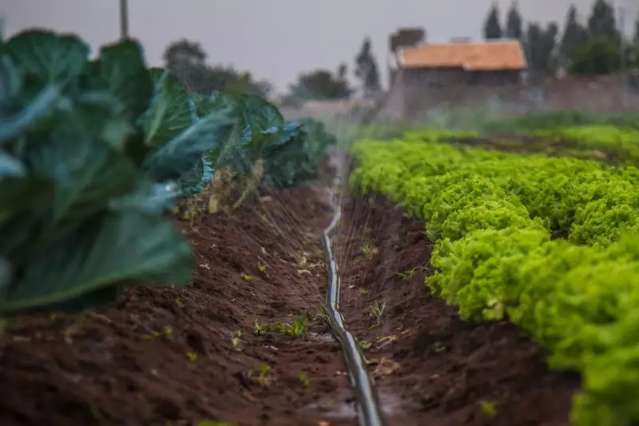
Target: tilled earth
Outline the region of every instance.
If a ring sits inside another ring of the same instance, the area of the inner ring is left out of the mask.
[[[326,267],[320,241],[321,232],[332,218],[325,191],[315,186],[273,192],[229,215],[218,213],[177,225],[192,243],[198,261],[193,284],[185,288],[141,287],[125,291],[114,305],[83,314],[43,314],[22,316],[10,321],[0,339],[0,425],[195,425],[204,420],[224,421],[238,425],[356,425],[355,405],[339,347],[333,340],[325,320]],[[382,198],[349,200],[336,244],[342,276],[342,308],[351,331],[359,338],[367,356],[390,425],[567,425],[571,395],[579,386],[578,378],[549,372],[543,362],[543,353],[508,323],[477,325],[462,322],[452,308],[429,295],[423,285],[431,248],[423,233],[423,225],[408,219]],[[304,336],[294,336],[301,326]]]
[[[426,425],[449,426],[465,425],[534,426],[567,426],[572,396],[579,386],[579,377],[551,372],[545,366],[543,351],[509,323],[472,324],[462,321],[452,307],[429,294],[424,284],[425,277],[432,272],[427,261],[431,256],[432,244],[426,240],[424,225],[404,216],[401,210],[381,197],[351,199],[345,206],[338,248],[338,260],[341,264],[342,292],[342,309],[350,330],[360,341],[365,351],[389,425]]]
[[[202,217],[192,223],[180,223],[180,227],[195,249],[197,265],[193,284],[185,288],[159,287],[138,288],[126,291],[114,306],[87,314],[23,316],[12,322],[0,342],[0,425],[191,425],[203,420],[225,421],[243,425],[283,425],[354,424],[353,401],[339,347],[333,340],[323,318],[322,303],[327,282],[320,233],[330,220],[331,211],[323,201],[327,196],[318,189],[302,187],[264,197],[255,205],[248,204],[230,216],[221,213]],[[278,322],[291,325],[297,320],[307,323],[306,337],[292,337],[283,332],[268,332]]]

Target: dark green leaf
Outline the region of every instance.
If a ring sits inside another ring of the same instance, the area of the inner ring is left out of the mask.
[[[144,130],[146,144],[150,146],[158,146],[166,143],[177,136],[186,129],[195,123],[189,103],[189,95],[181,84],[171,77],[167,73],[163,73],[162,75],[156,78],[155,87],[155,93],[149,108],[140,119],[140,124]]]
[[[141,47],[135,41],[125,41],[101,49],[99,59],[91,64],[87,78],[90,89],[106,90],[121,103],[127,117],[131,120],[136,119],[148,108],[153,90],[153,84],[149,73],[145,65]]]
[[[89,47],[77,37],[70,35],[59,35],[49,32],[37,30],[31,30],[19,34],[11,38],[5,45],[6,50],[16,63],[21,71],[30,76],[41,84],[49,82],[54,83],[64,83],[80,75],[84,70],[88,60]]]
[[[78,133],[104,142],[119,151],[125,152],[130,141],[130,137],[134,132],[134,128],[130,121],[122,113],[120,105],[114,96],[106,92],[86,92],[75,95],[74,105],[67,110],[62,112],[53,120],[49,127],[66,128],[68,134]]]
[[[4,103],[8,100],[16,97],[20,92],[22,84],[22,77],[12,59],[7,55],[0,55],[0,108],[4,108]]]
[[[204,158],[197,162],[193,169],[182,176],[178,182],[179,192],[181,196],[191,196],[202,192],[213,179],[214,175],[214,169],[210,160]]]
[[[195,107],[195,113],[196,117],[202,117],[221,109],[232,111],[234,116],[238,115],[238,113],[240,106],[240,98],[226,94],[218,93],[208,96],[203,95],[196,93],[191,93],[190,97]]]
[[[178,188],[176,184],[170,182],[164,183],[153,183],[143,180],[134,191],[111,201],[109,205],[112,210],[133,210],[153,215],[160,215],[173,206],[175,201],[179,194]]]
[[[59,91],[56,85],[49,85],[40,91],[40,92],[26,107],[15,113],[5,113],[0,110],[0,144],[18,136],[23,132],[37,120],[50,112],[53,105],[59,98]]]
[[[84,218],[98,212],[106,207],[110,199],[126,193],[132,189],[135,183],[136,171],[132,163],[122,155],[114,151],[107,144],[95,140],[90,133],[84,131],[77,121],[68,123],[55,130],[48,142],[35,145],[29,152],[28,159],[32,173],[40,177],[49,179],[54,185],[55,196],[51,212],[52,223],[62,223],[75,224]]]
[[[97,228],[97,232],[80,232],[51,248],[45,253],[32,259],[23,277],[0,302],[0,312],[13,312],[19,310],[39,308],[69,300],[126,282],[141,281],[148,283],[160,282],[185,285],[191,279],[192,255],[188,245],[170,223],[160,218],[130,211],[106,215]]]
[[[53,197],[53,189],[49,182],[33,178],[5,178],[0,181],[0,236],[0,255],[12,254],[12,258],[21,257],[27,247],[32,246],[37,234],[40,223],[46,216]]]
[[[20,177],[24,176],[25,172],[24,165],[19,160],[0,150],[0,179],[8,177]]]
[[[267,130],[274,127],[278,127],[285,124],[283,117],[276,107],[261,97],[255,96],[242,96],[240,99],[240,118],[243,126],[251,129],[254,134]]]
[[[152,179],[159,181],[179,179],[183,174],[192,170],[196,163],[202,159],[205,153],[226,143],[233,126],[233,121],[229,116],[229,110],[218,110],[201,119],[195,124],[164,145],[159,147],[148,156],[143,166]]]

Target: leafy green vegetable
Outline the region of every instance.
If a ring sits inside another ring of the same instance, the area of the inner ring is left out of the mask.
[[[89,63],[87,45],[76,37],[29,30],[3,42],[0,51],[0,238],[0,314],[36,309],[82,308],[114,298],[120,288],[142,282],[184,284],[190,280],[192,257],[189,246],[164,215],[177,199],[206,190],[220,167],[229,167],[238,181],[248,175],[256,179],[255,188],[262,182],[279,186],[292,185],[314,176],[326,146],[333,141],[314,124],[287,123],[277,109],[265,100],[254,96],[217,94],[207,96],[192,94],[164,71],[146,69],[141,47],[132,40],[102,48],[97,59]],[[267,162],[269,172],[253,175],[253,169]]]
[[[69,300],[101,289],[114,283],[137,282],[153,283],[159,281],[188,284],[192,264],[190,248],[173,227],[160,218],[154,218],[132,211],[108,214],[87,229],[55,244],[30,259],[29,267],[23,277],[8,293],[0,303],[0,313],[45,306]],[[75,247],[71,252],[66,247]]]
[[[25,172],[24,165],[20,161],[6,153],[0,150],[0,178],[13,177],[20,177],[24,176]]]
[[[203,158],[204,154],[222,145],[227,141],[232,128],[233,122],[227,109],[213,112],[199,120],[193,125],[149,154],[144,162],[143,167],[154,180],[178,179],[182,174],[189,172],[199,160]]]
[[[75,36],[69,35],[57,35],[44,31],[34,30],[24,32],[8,40],[5,45],[5,50],[23,72],[41,84],[52,83],[66,83],[82,74],[88,62],[89,46]]]
[[[572,414],[573,422],[579,426],[611,425],[632,426],[639,421],[634,395],[639,383],[639,315],[636,307],[639,303],[639,170],[632,166],[615,168],[589,161],[533,155],[515,155],[469,148],[463,149],[432,142],[422,137],[405,141],[362,141],[353,147],[358,163],[350,182],[359,192],[377,191],[402,204],[409,213],[423,219],[429,236],[436,241],[432,258],[435,274],[426,280],[434,292],[459,308],[462,317],[475,320],[499,320],[507,318],[528,332],[549,350],[551,367],[581,371],[584,378],[583,391],[577,396]]]
[[[152,74],[155,80],[155,86],[153,98],[149,107],[140,118],[140,123],[144,131],[146,145],[153,146],[164,144],[175,137],[193,124],[194,120],[190,97],[185,88],[166,72],[155,70]]]
[[[135,119],[146,110],[153,92],[153,82],[145,65],[141,47],[133,41],[124,41],[117,44],[102,48],[98,60],[90,64],[87,74],[87,88],[96,90],[105,89],[118,101],[129,119]]]

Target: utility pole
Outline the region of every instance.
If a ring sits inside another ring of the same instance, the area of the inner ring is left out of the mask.
[[[124,40],[129,38],[129,33],[128,10],[128,0],[120,0],[120,19],[121,35],[121,39]]]
[[[622,84],[622,106],[625,110],[627,103],[627,93],[626,95],[628,81],[627,83],[626,66],[626,55],[625,36],[626,38],[625,29],[625,24],[626,12],[624,6],[619,6],[619,22],[620,30],[619,28],[620,38],[620,64]]]

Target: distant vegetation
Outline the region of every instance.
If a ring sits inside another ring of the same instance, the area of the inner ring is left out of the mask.
[[[290,105],[295,105],[307,100],[333,100],[346,99],[350,97],[353,91],[350,87],[346,78],[347,66],[343,64],[339,68],[336,75],[329,70],[318,70],[307,73],[301,74],[296,82],[290,86],[289,93],[284,99],[284,103]]]
[[[382,92],[378,63],[372,52],[372,44],[370,39],[366,37],[361,48],[355,59],[354,75],[360,82],[359,88],[351,87],[348,80],[348,68],[347,64],[341,64],[336,73],[325,69],[320,69],[300,74],[296,82],[290,86],[289,92],[283,99],[283,103],[287,105],[296,105],[309,100],[339,100],[348,99],[358,90],[364,98],[374,98]]]
[[[231,67],[211,66],[206,63],[207,55],[198,43],[182,40],[169,45],[164,55],[166,67],[172,75],[193,92],[208,95],[216,91],[221,91],[242,94],[249,94],[261,96],[267,96],[271,90],[271,84],[265,81],[255,81],[249,72],[240,72]]]
[[[558,24],[552,21],[545,26],[530,21],[524,31],[524,20],[518,10],[516,1],[511,7],[507,15],[506,28],[502,29],[497,4],[492,7],[484,23],[484,35],[485,39],[513,38],[521,40],[524,45],[530,69],[534,74],[541,75],[554,72],[561,67],[571,73],[586,75],[606,74],[619,70],[622,65],[622,57],[627,67],[639,67],[639,17],[637,17],[634,36],[629,39],[619,31],[613,5],[605,0],[596,0],[586,24],[582,24],[576,7],[572,5],[568,12],[561,36]]]

